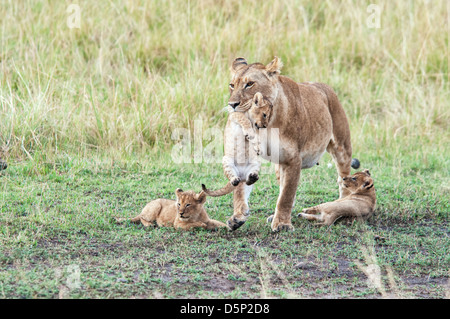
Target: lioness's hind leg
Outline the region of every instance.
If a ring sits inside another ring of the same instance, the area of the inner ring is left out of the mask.
[[[338,183],[343,178],[349,175],[351,170],[352,153],[351,146],[347,144],[343,146],[336,143],[332,140],[329,144],[327,148],[328,153],[331,155],[335,163],[338,173]],[[350,193],[348,190],[343,188],[339,184],[339,198],[347,197]]]

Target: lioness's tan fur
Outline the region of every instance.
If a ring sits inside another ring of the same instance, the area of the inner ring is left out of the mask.
[[[350,174],[352,151],[349,126],[345,113],[334,91],[327,84],[317,83],[297,83],[287,77],[280,75],[282,64],[280,59],[276,58],[266,66],[260,63],[248,64],[244,58],[236,58],[232,64],[231,69],[233,74],[230,84],[230,92],[229,105],[237,111],[246,113],[256,92],[260,92],[273,106],[272,115],[267,124],[267,129],[278,129],[279,136],[278,140],[268,139],[264,142],[261,138],[261,156],[271,161],[275,161],[280,183],[280,191],[271,225],[273,231],[292,230],[291,213],[300,176],[301,169],[312,167],[317,164],[325,151],[329,151],[336,165],[340,179]],[[246,221],[248,214],[242,212],[248,209],[246,205],[251,189],[241,182],[234,191],[234,213],[227,223],[232,229],[236,229]],[[269,150],[278,150],[279,157],[275,160],[269,156]],[[345,188],[340,187],[340,198],[344,197],[349,194]],[[263,127],[258,133],[261,137]]]
[[[345,197],[332,202],[325,203],[309,208],[303,210],[303,212],[297,215],[310,220],[316,220],[321,222],[320,225],[332,225],[339,217],[351,217],[365,220],[373,214],[376,204],[376,194],[373,180],[368,169],[358,173],[345,177],[340,182],[342,187],[348,190],[351,193]]]
[[[227,225],[217,220],[210,219],[204,207],[206,199],[206,193],[202,192],[198,194],[192,191],[183,191],[178,188],[175,192],[177,200],[161,199],[154,200],[147,204],[139,215],[128,220],[135,223],[141,223],[146,227],[156,224],[161,227],[169,227],[180,228],[184,230],[188,230],[192,228],[199,227],[212,230],[222,227],[227,227]],[[115,218],[119,223],[129,219],[124,218]]]

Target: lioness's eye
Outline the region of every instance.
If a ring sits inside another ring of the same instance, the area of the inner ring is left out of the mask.
[[[254,82],[248,82],[245,87],[245,88],[249,88],[253,86],[254,84]]]
[[[231,89],[234,89],[234,85],[230,83],[229,86]]]

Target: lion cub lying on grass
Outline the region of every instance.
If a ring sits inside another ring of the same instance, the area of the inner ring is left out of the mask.
[[[341,187],[345,188],[351,192],[350,195],[332,202],[325,203],[320,205],[305,209],[297,215],[310,220],[316,220],[321,222],[320,225],[332,225],[339,217],[354,217],[365,220],[373,214],[376,204],[376,197],[374,183],[369,171],[367,169],[361,172],[358,172],[350,176],[344,178],[339,182]]]
[[[206,201],[207,194],[203,191],[198,194],[192,191],[183,191],[178,188],[175,192],[177,199],[176,201],[167,199],[156,199],[147,204],[139,215],[131,219],[125,218],[115,218],[119,223],[128,220],[135,223],[141,223],[146,227],[156,224],[161,227],[166,226],[172,226],[176,228],[180,228],[186,230],[197,227],[204,228],[210,230],[214,230],[220,227],[228,228],[228,226],[221,222],[209,218],[207,213],[203,206]]]

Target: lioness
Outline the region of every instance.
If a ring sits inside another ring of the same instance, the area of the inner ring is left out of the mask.
[[[275,161],[280,183],[280,192],[277,202],[275,212],[270,218],[272,231],[293,230],[291,222],[291,212],[300,176],[301,169],[312,167],[317,164],[325,151],[330,153],[337,167],[339,178],[347,177],[350,173],[352,158],[352,151],[349,126],[345,113],[334,91],[327,84],[317,83],[297,83],[287,77],[280,75],[282,64],[279,58],[275,57],[267,66],[260,63],[248,64],[244,58],[238,58],[233,61],[231,68],[233,75],[229,85],[230,95],[228,103],[236,112],[247,112],[256,92],[260,92],[273,106],[272,115],[265,128],[260,128],[258,134],[267,129],[278,129],[278,138],[261,139],[261,156],[270,161]],[[248,208],[247,203],[252,187],[240,182],[234,192],[234,214],[227,222],[231,229],[238,229],[248,218]],[[339,186],[340,199],[349,194],[346,189]],[[271,155],[275,150],[278,156],[275,160]]]
[[[368,169],[358,172],[351,176],[345,177],[340,182],[341,186],[349,191],[349,195],[332,202],[325,203],[309,208],[303,210],[303,212],[298,214],[298,216],[311,220],[315,220],[320,221],[319,225],[332,225],[339,217],[354,217],[365,220],[373,214],[376,204],[376,196],[374,183],[369,171]]]
[[[176,201],[167,199],[156,199],[147,204],[139,215],[129,220],[134,223],[141,223],[146,227],[156,224],[161,227],[170,226],[187,230],[197,227],[213,230],[222,227],[228,228],[226,224],[209,218],[207,213],[203,206],[206,200],[207,194],[202,191],[198,194],[192,191],[184,191],[177,187],[175,192],[177,199]],[[128,220],[128,218],[116,218],[117,222],[122,222]]]

